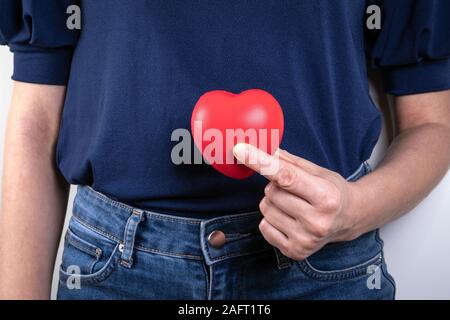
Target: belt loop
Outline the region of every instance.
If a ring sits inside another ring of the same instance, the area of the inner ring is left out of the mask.
[[[283,269],[287,268],[291,266],[291,259],[282,254],[278,249],[274,247],[275,254],[276,256],[278,269]]]
[[[142,210],[134,209],[131,215],[128,219],[126,225],[124,235],[124,243],[122,248],[122,252],[120,264],[125,267],[131,268],[133,262],[133,258],[132,258],[134,247],[136,231],[139,224],[144,218],[144,213]]]

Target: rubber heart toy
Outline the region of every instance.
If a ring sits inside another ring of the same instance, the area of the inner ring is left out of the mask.
[[[260,89],[250,89],[237,94],[221,90],[209,91],[200,97],[194,108],[191,119],[191,130],[195,144],[201,152],[204,159],[215,169],[226,176],[236,179],[244,179],[251,176],[254,171],[241,164],[233,157],[232,150],[235,145],[240,142],[249,143],[270,154],[274,153],[280,145],[284,129],[284,117],[279,102],[269,93]],[[215,150],[211,153],[211,144],[215,145]]]

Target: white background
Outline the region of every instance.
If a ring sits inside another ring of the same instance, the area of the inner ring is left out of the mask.
[[[390,273],[394,276],[397,284],[397,299],[450,299],[450,178],[449,173],[441,183],[418,207],[402,218],[384,227],[381,234],[385,242],[385,253]],[[0,164],[2,168],[4,137],[8,110],[12,89],[12,82],[10,78],[12,71],[12,56],[6,47],[0,47],[0,157]],[[381,160],[387,144],[390,126],[385,126],[377,146],[370,161],[374,165]],[[387,108],[386,97],[374,94],[374,98],[383,109]],[[55,279],[53,289],[57,286],[57,272]],[[71,188],[71,199],[73,199],[74,188]],[[69,205],[67,218],[70,214],[71,205]],[[56,268],[59,264],[59,253]]]

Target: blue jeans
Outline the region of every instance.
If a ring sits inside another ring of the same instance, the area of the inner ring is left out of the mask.
[[[60,271],[58,299],[394,299],[395,287],[392,277],[388,274],[383,256],[383,244],[376,231],[370,232],[353,241],[329,244],[304,261],[294,261],[284,256],[265,241],[257,228],[262,214],[254,212],[225,216],[206,220],[178,217],[140,210],[112,200],[88,187],[79,187],[73,208],[73,214],[65,238],[65,245]],[[354,181],[371,170],[364,162],[359,169],[347,180]]]

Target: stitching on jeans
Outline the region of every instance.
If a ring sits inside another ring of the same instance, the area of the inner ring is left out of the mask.
[[[213,262],[217,262],[222,261],[228,258],[238,257],[241,256],[245,256],[251,254],[264,252],[272,249],[270,248],[265,248],[260,250],[254,251],[243,252],[226,254],[227,255],[221,255],[217,257],[213,258],[211,254],[210,249],[208,245],[206,245],[204,246],[208,256],[212,263]]]
[[[208,270],[207,272],[206,268],[209,267],[205,263],[201,262],[201,266],[204,276],[206,280],[204,290],[205,288],[205,292],[204,296],[206,300],[207,298],[209,293],[208,291],[210,278],[209,280]]]
[[[96,227],[92,226],[85,221],[79,218],[76,214],[76,212],[74,212],[73,216],[75,220],[76,220],[81,224],[87,228],[106,237],[107,238],[116,242],[120,242],[121,240],[113,235],[110,234],[103,230]]]
[[[159,253],[163,255],[182,257],[191,258],[191,259],[200,260],[202,259],[202,257],[193,255],[175,253],[162,251],[157,249],[149,248],[142,246],[135,246],[135,248],[146,252]],[[121,244],[121,240],[112,235],[111,235],[96,227],[94,227],[90,225],[86,222],[80,219],[77,216],[73,215],[73,216],[79,223],[93,231],[99,233],[104,236],[111,240],[113,240]]]
[[[86,186],[87,190],[86,195],[89,197],[94,198],[94,200],[98,197],[108,205],[111,205],[117,208],[133,211],[135,208],[111,199],[99,192],[94,190],[91,186]],[[179,223],[199,225],[201,223],[201,219],[197,219],[187,218],[181,217],[175,218],[158,213],[150,211],[145,211],[144,209],[143,213],[148,217],[154,217],[163,220],[167,220]],[[98,207],[98,205],[94,204]]]
[[[135,246],[135,248],[140,250],[143,251],[149,252],[158,253],[170,256],[184,257],[193,259],[197,260],[201,260],[203,258],[200,256],[198,256],[186,254],[182,254],[163,251],[157,249],[145,247],[143,246]],[[93,231],[99,233],[108,238],[117,242],[121,243],[121,240],[112,235],[111,235],[96,227],[94,227],[90,225],[86,222],[82,220],[78,217],[74,215],[72,216],[80,223],[87,228],[88,228]]]
[[[91,187],[90,186],[86,186],[86,191],[90,191],[85,193],[87,194],[87,195],[94,198],[99,197],[100,199],[105,201],[106,203],[118,208],[129,210],[130,210],[134,209],[132,207],[109,198],[105,195],[95,190]]]
[[[364,267],[364,266],[381,258],[381,253],[378,253],[377,255],[364,262],[354,266],[347,268],[336,270],[332,270],[328,271],[324,270],[320,270],[313,267],[310,263],[308,259],[303,260],[309,267],[309,268],[315,272],[323,274],[337,274],[341,273],[348,272]]]
[[[85,195],[81,195],[82,197],[86,197],[89,202],[87,205],[90,206],[94,207],[96,209],[103,211],[108,211],[108,214],[122,215],[125,216],[125,212],[121,211],[126,209],[126,215],[128,216],[132,211],[133,210],[122,207],[119,205],[113,205],[107,202],[102,202],[104,201],[103,199],[99,199],[93,195],[87,194]],[[85,202],[83,201],[78,203],[77,204],[77,205],[83,208],[87,211],[89,211],[89,209],[84,206]],[[113,209],[117,209],[122,210],[119,212],[115,212],[110,210],[112,209],[108,207],[109,206],[115,207]]]
[[[228,259],[226,258],[231,258],[236,257],[245,256],[253,254],[256,254],[272,250],[271,248],[264,248],[264,249],[253,251],[244,252],[234,253],[229,254],[220,256],[215,258],[210,258],[212,262],[218,262]]]
[[[188,224],[197,225],[201,223],[201,220],[192,219],[186,218],[181,217],[175,218],[154,212],[150,211],[143,211],[143,213],[146,217],[153,218],[161,220],[166,220],[183,224]],[[125,209],[128,211],[132,212],[135,208],[120,203],[110,199],[100,193],[96,191],[91,188],[92,192],[96,193],[101,199],[99,200],[105,201],[104,204],[113,206],[120,209]],[[91,205],[100,209],[104,210],[105,208],[94,201]],[[98,200],[95,195],[89,194],[91,193],[86,193],[86,196],[95,199],[93,200]]]
[[[397,289],[395,281],[393,277],[389,274],[388,270],[384,268],[383,263],[380,267],[382,272],[386,279],[390,282],[393,287],[394,291],[394,300],[395,298],[395,297]],[[375,236],[375,240],[378,242],[382,249],[381,254],[384,264],[386,264],[386,262],[384,259],[384,250],[383,252],[384,246],[384,242],[381,238],[379,234],[379,229],[377,229],[376,232]]]
[[[188,255],[190,254],[175,253],[159,250],[157,249],[140,246],[135,246],[135,249],[138,250],[142,251],[147,252],[164,255],[165,256],[175,257],[188,258],[194,260],[203,260],[202,256]]]
[[[253,234],[251,233],[226,233],[226,238],[230,240],[239,239],[241,239],[243,237],[247,237]]]
[[[116,267],[118,259],[119,258],[117,254],[118,249],[118,245],[117,243],[111,255],[104,266],[99,270],[94,273],[90,274],[82,274],[78,275],[81,281],[85,281],[90,283],[95,282],[100,282],[106,279]],[[74,274],[70,274],[60,266],[59,273],[65,277],[69,277]]]
[[[84,206],[84,202],[79,202],[76,198],[75,200],[73,210],[74,213],[80,214],[79,208],[82,211],[86,211],[88,212],[92,211],[91,208],[88,208]],[[109,209],[104,207],[103,203],[98,203],[96,198],[88,194],[87,193],[87,197],[90,198],[90,197],[94,198],[94,201],[89,203],[89,206],[93,207],[95,211],[96,210],[103,211]],[[113,215],[119,215],[114,212],[108,214]],[[122,213],[118,214],[122,216]],[[131,210],[129,213],[131,214]]]
[[[121,259],[122,259],[121,263],[126,263],[129,268],[133,262],[133,258],[132,257],[135,244],[136,235],[139,224],[142,220],[142,213],[140,210],[137,216],[134,210],[133,213],[129,218],[126,224],[124,236],[124,250],[122,253]],[[136,222],[135,219],[140,219]]]
[[[169,221],[183,224],[198,225],[201,223],[201,220],[195,221],[197,220],[190,220],[187,218],[183,219],[183,220],[178,218],[183,218],[181,217],[175,218],[161,214],[153,212],[144,212],[147,217],[148,217],[150,221],[154,218],[160,220]]]
[[[212,261],[213,261],[213,258],[212,260],[210,250],[208,244],[205,243],[204,246],[209,259]],[[202,239],[205,237],[201,237]]]
[[[225,243],[228,244],[241,240],[248,238],[254,235],[253,233],[237,234],[238,233],[231,234],[227,234],[229,233],[225,234]]]
[[[87,197],[94,198],[98,197],[107,204],[118,208],[127,210],[131,212],[134,208],[132,207],[109,198],[105,195],[95,190],[89,186],[85,186],[81,190]],[[180,217],[174,218],[169,215],[166,215],[155,212],[149,211],[144,210],[144,214],[149,217],[153,217],[161,220],[165,220],[180,223],[198,225],[204,220],[200,219]],[[240,220],[244,219],[248,219],[260,212],[256,210],[250,212],[227,216],[214,218],[209,220],[208,224],[214,225],[219,222],[224,222]],[[95,206],[99,207],[99,205],[94,203]]]
[[[211,265],[206,267],[210,268],[209,269],[209,281],[210,281],[209,285],[208,300],[212,300],[213,283],[213,274],[214,268],[213,270],[213,265]]]
[[[164,215],[159,213],[148,211],[150,212],[145,212],[146,216],[157,218],[157,219],[170,221],[178,223],[198,225],[205,220],[199,219],[193,219],[180,217],[174,218],[168,215]],[[248,213],[238,214],[238,216],[225,216],[228,218],[222,217],[214,218],[207,221],[208,226],[212,225],[213,226],[222,221],[226,222],[229,221],[235,220],[248,219],[250,215],[254,215],[260,212],[258,211]]]
[[[206,224],[209,226],[214,226],[223,222],[235,221],[244,220],[249,220],[261,213],[259,212],[261,211],[254,211],[247,213],[239,214],[235,216],[232,215],[223,217],[219,217],[208,220]]]
[[[101,249],[96,246],[92,244],[83,243],[82,241],[86,241],[80,238],[76,235],[68,227],[67,232],[68,235],[66,239],[67,243],[87,254],[98,259],[98,255],[96,250]]]
[[[301,269],[303,273],[313,279],[320,281],[341,281],[346,280],[357,279],[363,276],[367,276],[367,270],[366,266],[373,264],[379,265],[383,262],[380,253],[378,255],[369,260],[364,263],[358,265],[358,266],[345,269],[346,271],[341,270],[337,271],[330,271],[328,272],[315,269],[305,260],[297,262],[297,266]]]
[[[90,274],[94,268],[95,264],[99,261],[100,257],[95,251],[99,248],[91,244],[86,244],[82,242],[83,240],[76,235],[69,228],[67,229],[66,240],[68,247],[69,245],[73,247],[90,256],[92,261],[88,265],[86,271],[87,269]]]

